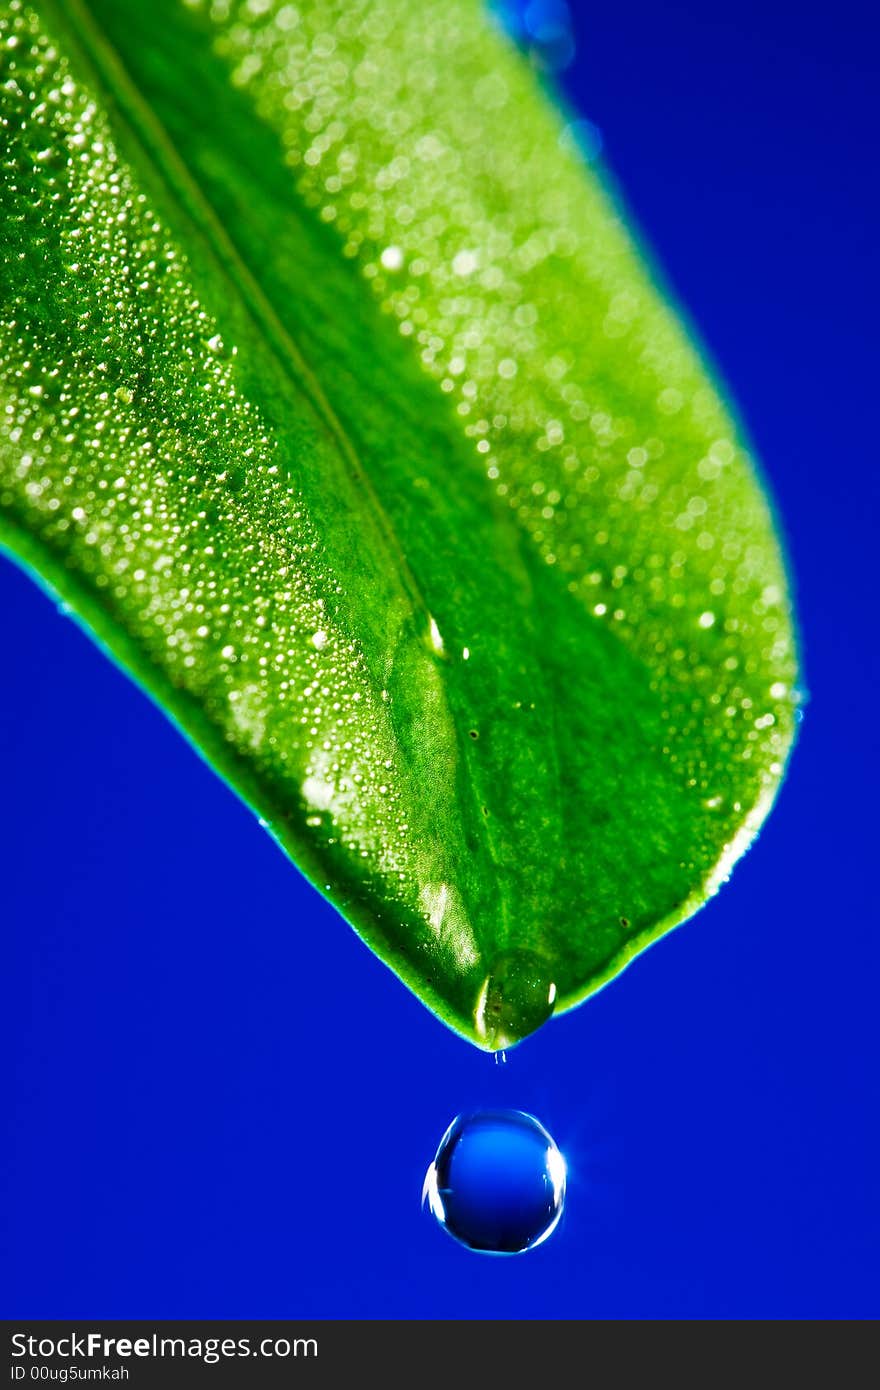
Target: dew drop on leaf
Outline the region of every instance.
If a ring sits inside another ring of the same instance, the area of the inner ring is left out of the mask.
[[[517,1254],[536,1247],[553,1232],[561,1216],[565,1202],[566,1172],[565,1160],[551,1135],[535,1118],[519,1110],[497,1109],[459,1115],[447,1129],[424,1181],[423,1201],[441,1226],[455,1239],[472,1250],[498,1254]]]

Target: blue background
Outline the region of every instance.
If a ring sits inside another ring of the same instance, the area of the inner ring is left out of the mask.
[[[577,55],[562,81],[604,138],[605,153],[637,218],[730,384],[763,458],[787,531],[800,602],[810,702],[786,786],[760,840],[717,899],[584,1007],[556,1021],[499,1067],[446,1031],[370,954],[161,715],[16,568],[0,568],[3,978],[3,1268],[0,1312],[8,1316],[294,1316],[396,1318],[866,1317],[879,1313],[876,845],[876,453],[876,127],[870,102],[878,20],[866,8],[754,1],[732,5],[617,2],[573,5]],[[448,1121],[463,1108],[489,1103],[532,1109],[555,1134],[570,1163],[569,1206],[548,1244],[521,1258],[494,1261],[459,1249],[419,1208],[422,1174]]]

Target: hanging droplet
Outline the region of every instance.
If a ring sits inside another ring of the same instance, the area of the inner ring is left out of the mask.
[[[566,1183],[565,1161],[552,1137],[535,1118],[519,1110],[490,1110],[458,1116],[446,1131],[424,1181],[423,1196],[435,1218],[452,1237],[471,1249],[488,1253],[515,1254],[536,1247],[552,1233],[562,1215]]]
[[[489,1049],[496,1052],[511,1047],[546,1022],[553,1012],[557,991],[547,963],[540,955],[529,951],[515,950],[503,954],[497,958],[478,995],[475,1008],[475,1027]]]

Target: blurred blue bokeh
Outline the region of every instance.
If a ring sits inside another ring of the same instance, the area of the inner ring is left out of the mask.
[[[760,840],[707,911],[649,952],[607,990],[496,1065],[448,1033],[369,953],[160,714],[16,568],[1,567],[0,745],[5,801],[2,822],[4,957],[0,1003],[4,1066],[1,1314],[11,1316],[466,1318],[833,1318],[878,1314],[878,1128],[875,689],[877,215],[874,9],[752,0],[732,6],[619,2],[520,6],[523,43],[541,45],[539,11],[568,13],[574,53],[551,59],[594,154],[601,149],[668,277],[726,377],[763,459],[785,526],[799,593],[810,701],[787,784]],[[453,1115],[486,1104],[530,1110],[550,1128],[569,1160],[569,1202],[560,1228],[540,1250],[494,1262],[457,1247],[420,1208],[421,1179]]]

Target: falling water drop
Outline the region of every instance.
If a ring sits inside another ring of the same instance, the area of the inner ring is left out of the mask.
[[[516,1254],[538,1246],[553,1232],[563,1211],[567,1174],[564,1159],[552,1137],[535,1118],[521,1111],[496,1109],[460,1115],[449,1125],[426,1175],[422,1198],[444,1230],[468,1248],[488,1253]]]

